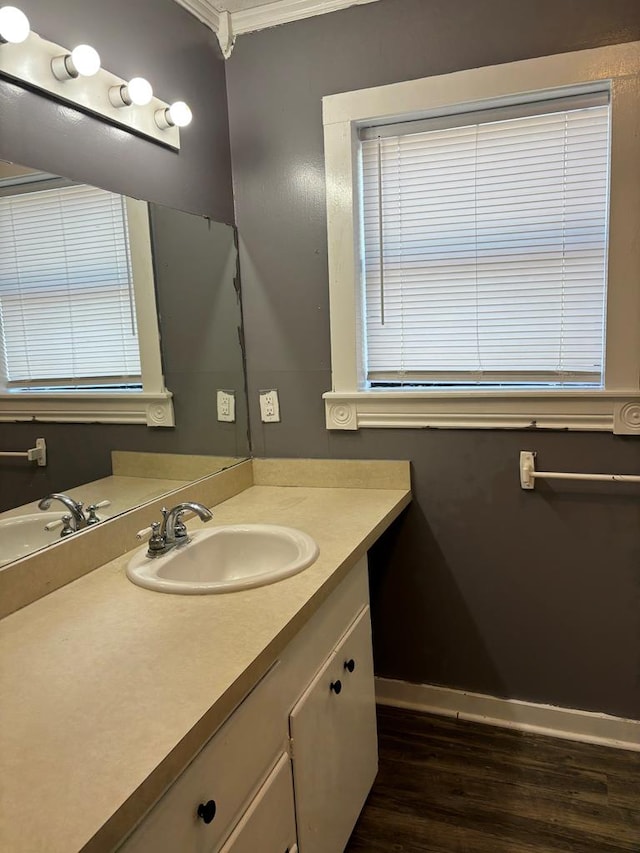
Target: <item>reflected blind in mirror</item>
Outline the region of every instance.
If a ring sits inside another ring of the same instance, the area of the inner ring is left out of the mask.
[[[90,186],[76,185],[40,190],[35,185],[25,191],[0,197],[0,311],[1,359],[8,388],[98,386],[139,383],[140,369],[125,198]]]
[[[600,386],[603,372],[608,214],[609,134],[608,92],[582,96],[361,131],[361,148],[366,336],[365,355],[369,385],[541,385]]]

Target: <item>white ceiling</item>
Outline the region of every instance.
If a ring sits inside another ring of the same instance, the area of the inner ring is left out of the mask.
[[[213,0],[213,6],[219,11],[225,11],[234,12],[254,8],[259,6],[270,5],[281,2],[281,0]]]

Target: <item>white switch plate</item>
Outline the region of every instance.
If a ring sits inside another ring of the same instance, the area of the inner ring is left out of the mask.
[[[235,422],[235,395],[233,391],[217,390],[217,420],[223,422]]]
[[[280,415],[278,394],[277,390],[273,389],[259,392],[261,419],[263,423],[276,422],[280,422]]]

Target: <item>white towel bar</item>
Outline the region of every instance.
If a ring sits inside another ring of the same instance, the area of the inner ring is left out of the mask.
[[[23,452],[16,452],[12,451],[8,452],[0,452],[0,457],[26,458],[29,462],[36,461],[39,466],[46,466],[47,462],[46,442],[44,438],[38,438],[36,441],[36,446]]]
[[[535,452],[527,451],[520,451],[520,481],[522,489],[531,490],[535,488],[535,479],[539,478],[546,479],[555,479],[589,481],[623,482],[634,483],[640,483],[640,475],[632,475],[589,473],[585,474],[577,473],[547,472],[535,470]]]

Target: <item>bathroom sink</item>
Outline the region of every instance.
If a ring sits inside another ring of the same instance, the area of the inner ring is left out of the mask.
[[[266,585],[296,574],[311,565],[318,558],[319,548],[309,535],[296,529],[266,524],[244,524],[221,526],[192,533],[190,541],[159,557],[148,558],[145,549],[137,553],[129,563],[126,572],[129,579],[135,584],[157,591],[182,594],[211,594],[228,592]]]
[[[16,560],[38,549],[57,541],[60,535],[60,528],[55,528],[50,531],[45,531],[45,525],[53,521],[61,519],[63,513],[54,512],[50,513],[41,513],[13,516],[0,520],[0,565]]]

